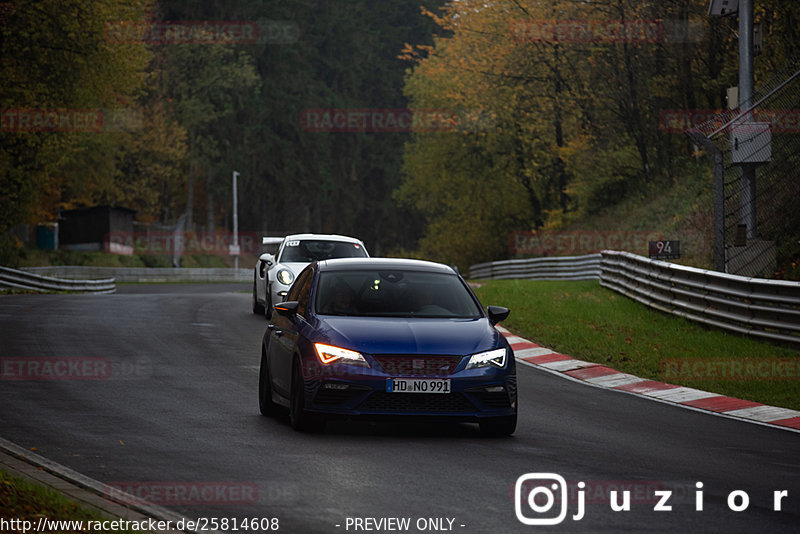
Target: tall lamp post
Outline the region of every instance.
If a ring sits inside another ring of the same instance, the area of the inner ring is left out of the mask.
[[[739,0],[739,111],[749,110],[753,104],[753,89],[754,83],[753,60],[753,0]],[[757,238],[756,205],[756,182],[755,171],[756,165],[752,163],[742,163],[740,167],[740,181],[741,185],[740,200],[740,215],[741,223],[746,225],[746,238],[751,239]],[[748,111],[742,120],[745,124],[753,122],[753,114]]]
[[[753,121],[753,116],[750,110],[753,104],[754,77],[753,68],[753,0],[710,0],[708,11],[709,16],[725,16],[738,14],[739,46],[738,79],[738,108],[741,114],[741,118],[738,122],[748,128]],[[748,161],[735,161],[740,167],[740,224],[746,226],[746,239],[754,239],[757,235],[755,169],[756,163]]]
[[[757,226],[756,199],[756,167],[771,162],[771,131],[769,122],[756,122],[752,111],[754,107],[754,73],[753,57],[755,52],[754,17],[754,0],[709,0],[708,16],[719,16],[738,15],[739,69],[738,102],[738,116],[725,125],[730,125],[730,163],[739,167],[739,230],[735,246],[749,248],[752,240],[754,245],[759,236]],[[726,257],[726,270],[728,258]]]

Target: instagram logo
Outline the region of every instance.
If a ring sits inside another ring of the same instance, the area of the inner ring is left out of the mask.
[[[560,475],[552,473],[527,473],[519,477],[515,483],[514,498],[516,516],[521,523],[528,525],[555,525],[560,523],[565,519],[567,511],[567,484],[565,479]],[[551,513],[556,505],[557,500],[559,508],[557,514]],[[534,512],[535,516],[531,517],[525,513]],[[526,511],[522,508],[526,506]]]

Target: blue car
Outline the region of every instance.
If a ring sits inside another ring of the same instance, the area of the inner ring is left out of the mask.
[[[350,258],[313,262],[297,276],[284,302],[275,305],[275,312],[263,338],[259,380],[259,404],[262,415],[275,415],[281,407],[288,408],[292,427],[301,431],[323,431],[326,420],[336,417],[418,417],[477,422],[483,434],[510,435],[516,430],[517,396],[515,361],[512,349],[494,325],[508,317],[509,309],[489,305],[486,311],[462,277],[448,266],[425,261],[382,258]]]

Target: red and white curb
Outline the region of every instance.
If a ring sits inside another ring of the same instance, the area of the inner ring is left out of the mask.
[[[505,337],[513,349],[518,362],[573,380],[605,388],[646,397],[663,402],[675,404],[692,409],[793,431],[800,432],[800,411],[766,405],[755,402],[733,398],[718,394],[643,378],[621,372],[607,366],[575,359],[567,355],[561,354],[513,334],[502,326],[495,326]]]

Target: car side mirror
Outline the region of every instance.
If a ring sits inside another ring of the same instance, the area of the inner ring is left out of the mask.
[[[299,302],[295,301],[288,301],[286,302],[282,302],[274,306],[275,311],[281,315],[290,318],[296,315]]]
[[[268,269],[275,265],[275,258],[273,254],[263,254],[262,258],[266,265]]]
[[[509,316],[510,312],[508,308],[497,306],[488,306],[487,309],[489,320],[493,326],[500,322],[504,320]]]

